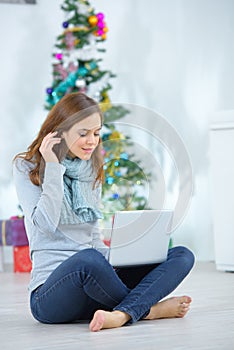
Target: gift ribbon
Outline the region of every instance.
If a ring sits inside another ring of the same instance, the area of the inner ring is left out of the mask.
[[[4,219],[2,222],[2,245],[6,245],[6,223]]]

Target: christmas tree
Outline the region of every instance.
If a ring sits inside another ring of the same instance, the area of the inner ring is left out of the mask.
[[[101,12],[96,13],[89,1],[83,0],[65,0],[61,7],[65,14],[65,19],[62,25],[63,29],[61,34],[57,38],[53,55],[53,81],[51,86],[46,89],[47,94],[46,101],[46,108],[50,110],[65,94],[78,91],[83,92],[97,101],[100,105],[104,115],[104,125],[102,137],[104,162],[105,182],[102,187],[103,195],[103,212],[106,219],[112,215],[116,210],[137,210],[146,208],[147,204],[147,200],[144,194],[144,187],[149,182],[149,174],[145,174],[141,167],[139,160],[135,159],[134,153],[130,155],[129,151],[132,145],[130,138],[117,129],[115,122],[125,116],[129,111],[121,105],[115,105],[111,103],[108,93],[112,87],[109,80],[116,76],[110,71],[102,68],[102,56],[105,50],[102,46],[107,37],[108,28],[105,19],[105,15]]]

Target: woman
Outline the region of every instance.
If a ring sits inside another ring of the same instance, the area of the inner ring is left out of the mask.
[[[183,317],[189,309],[191,298],[187,296],[169,298],[160,302],[159,301],[174,290],[190,271],[194,262],[194,255],[185,247],[176,247],[169,250],[167,261],[159,264],[121,269],[115,269],[107,262],[108,249],[99,237],[98,220],[102,217],[99,208],[100,189],[103,178],[100,131],[103,123],[103,116],[96,102],[84,94],[78,93],[71,93],[62,98],[51,110],[41,128],[38,135],[26,152],[16,155],[14,163],[14,178],[19,201],[24,213],[26,230],[28,236],[33,269],[29,287],[31,313],[39,321],[45,323],[62,323],[83,320],[91,320],[89,327],[91,331],[98,331],[105,328],[114,328],[133,323],[141,319],[146,320],[173,317]]]

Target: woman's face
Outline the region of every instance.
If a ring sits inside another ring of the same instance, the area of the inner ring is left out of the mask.
[[[99,143],[101,126],[101,118],[99,113],[94,113],[83,120],[75,124],[67,131],[62,133],[62,137],[64,138],[69,149],[69,153],[68,154],[72,157],[77,157],[83,160],[89,160],[93,152]]]

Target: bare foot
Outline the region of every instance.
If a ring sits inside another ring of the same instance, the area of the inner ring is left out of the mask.
[[[150,312],[145,319],[148,320],[158,319],[163,318],[173,318],[177,317],[181,318],[185,316],[189,309],[190,304],[192,300],[189,296],[182,296],[180,297],[172,297],[158,303],[151,307]]]
[[[128,314],[121,311],[116,310],[111,312],[101,310],[97,310],[94,315],[92,321],[90,322],[89,329],[94,332],[96,332],[102,329],[113,328],[121,327],[123,325],[129,320],[130,320],[130,316]]]

